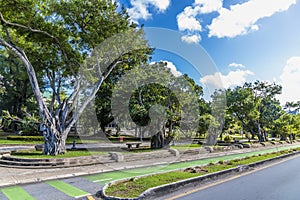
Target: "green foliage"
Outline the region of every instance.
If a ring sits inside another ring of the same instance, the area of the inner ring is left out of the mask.
[[[7,140],[14,140],[29,141],[40,141],[40,142],[44,140],[44,137],[42,136],[7,136]]]
[[[254,83],[246,83],[241,87],[239,86],[233,89],[229,89],[226,91],[227,97],[227,112],[233,119],[229,120],[230,123],[234,123],[237,121],[241,122],[242,127],[246,132],[250,132],[253,136],[257,135],[260,142],[265,141],[267,134],[264,134],[265,131],[269,131],[274,130],[274,121],[278,119],[281,115],[282,109],[275,95],[281,94],[281,86],[275,84],[271,84],[264,82],[257,81]],[[231,126],[227,125],[227,129]]]
[[[205,174],[216,172],[247,164],[254,163],[260,161],[265,160],[279,156],[285,154],[292,152],[286,151],[282,152],[275,152],[267,154],[263,154],[260,156],[256,156],[246,157],[242,159],[232,160],[226,162],[221,160],[216,163],[210,163],[206,166],[202,166],[196,167],[201,169],[201,172],[197,173],[186,172],[180,171],[175,171],[164,173],[147,176],[138,178],[133,177],[128,180],[118,182],[109,186],[105,191],[106,195],[119,197],[124,198],[133,198],[138,196],[145,191],[150,188],[162,185],[167,184],[186,179],[199,176]]]
[[[233,139],[233,137],[229,135],[227,135],[224,137],[224,141],[227,143],[231,143]]]
[[[140,194],[149,188],[155,187],[161,185],[173,182],[198,176],[201,174],[199,173],[193,173],[178,171],[174,171],[176,172],[171,172],[160,174],[153,175],[145,177],[139,178],[133,178],[128,181],[112,185],[111,186],[107,188],[106,193],[107,195],[126,198],[131,198],[139,196]]]
[[[16,132],[21,135],[38,135],[39,133],[39,117],[38,117],[33,114],[34,115],[28,115],[30,114],[26,113],[27,115],[22,119],[9,113],[9,111],[3,110],[2,121],[3,130],[8,131]]]

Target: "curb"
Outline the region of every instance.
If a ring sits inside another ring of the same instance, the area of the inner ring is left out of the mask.
[[[256,167],[282,159],[300,154],[300,151],[287,154],[269,159],[249,164],[243,165],[228,169],[200,176],[192,178],[179,181],[172,183],[150,188],[145,191],[137,197],[133,198],[123,198],[111,196],[106,195],[105,191],[110,185],[127,180],[129,180],[132,178],[129,178],[113,181],[105,185],[101,190],[97,192],[96,197],[100,197],[106,200],[138,200],[153,199],[157,199],[162,196],[166,195],[181,189],[198,186],[206,183],[212,180],[217,180],[225,177],[232,176],[238,173],[246,172]],[[145,177],[150,175],[139,176],[141,177]]]

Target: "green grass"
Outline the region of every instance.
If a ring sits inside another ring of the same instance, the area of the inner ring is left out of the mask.
[[[180,150],[185,150],[199,148],[203,146],[199,144],[186,144],[184,145],[180,145],[170,146],[170,148]]]
[[[229,160],[220,160],[216,162],[211,162],[209,165],[201,166],[202,172],[200,173],[194,173],[179,171],[173,171],[160,174],[156,174],[139,178],[130,178],[130,180],[123,181],[112,185],[107,188],[106,194],[110,196],[115,196],[125,198],[131,198],[136,197],[148,189],[153,187],[178,181],[183,180],[194,177],[227,169],[264,160],[272,158],[289,153],[295,150],[299,151],[300,148],[296,148],[292,150],[285,150],[277,152],[261,154],[249,156],[242,158],[235,159]]]
[[[113,185],[106,190],[106,193],[113,196],[118,196],[127,198],[139,196],[140,194],[149,188],[155,187],[159,185],[166,184],[171,182],[175,182],[184,179],[186,179],[194,177],[201,175],[200,173],[194,174],[187,172],[178,171],[176,172],[169,172],[162,174],[158,174],[138,179],[132,178],[130,180],[120,184]]]
[[[0,133],[0,145],[31,145],[42,144],[43,142],[44,141],[39,141],[21,140],[11,140],[7,139],[7,135],[4,135]],[[99,143],[104,142],[99,140],[93,139],[83,139],[77,138],[76,140],[76,144],[96,143]],[[66,144],[73,144],[74,139],[72,137],[68,137],[66,141]]]
[[[97,151],[79,150],[70,150],[66,152],[68,153],[58,155],[56,156],[43,155],[43,153],[42,151],[30,150],[21,150],[10,154],[13,156],[21,158],[65,158],[74,157],[85,156],[98,155],[105,154],[108,152]]]

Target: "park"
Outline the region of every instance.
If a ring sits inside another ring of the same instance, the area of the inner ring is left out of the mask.
[[[52,199],[56,197],[62,200],[70,198],[79,199],[118,199],[127,198],[140,199],[173,198],[167,195],[176,194],[178,188],[188,190],[199,185],[204,185],[209,181],[237,175],[287,159],[296,158],[300,151],[300,101],[281,103],[277,97],[284,91],[282,85],[260,80],[243,82],[243,84],[211,91],[209,99],[205,97],[205,88],[191,74],[183,73],[179,75],[172,70],[165,61],[151,62],[156,47],[150,45],[143,27],[131,20],[127,10],[115,1],[54,1],[18,0],[14,1],[1,1],[0,14],[0,164],[1,171],[0,184],[0,199]],[[43,188],[53,194],[48,196],[43,192]]]

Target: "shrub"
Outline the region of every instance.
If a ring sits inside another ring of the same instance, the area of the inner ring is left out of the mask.
[[[7,136],[7,140],[15,140],[30,141],[42,141],[44,140],[43,136]]]
[[[224,161],[222,160],[221,159],[218,163],[222,165],[224,164]]]
[[[227,143],[231,143],[233,139],[232,136],[228,135],[227,134],[224,138],[224,141]]]

